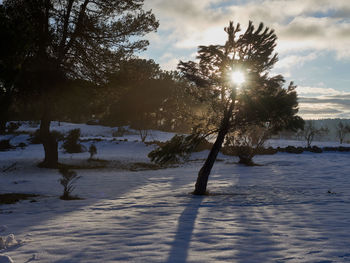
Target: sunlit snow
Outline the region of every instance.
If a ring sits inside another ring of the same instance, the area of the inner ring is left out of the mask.
[[[81,176],[73,192],[84,200],[63,201],[59,199],[63,189],[57,180],[61,177],[57,170],[36,168],[36,164],[43,158],[42,145],[30,145],[25,148],[0,153],[0,171],[16,162],[15,168],[0,173],[0,193],[14,192],[39,194],[35,202],[28,200],[9,205],[0,205],[0,236],[5,238],[11,235],[16,242],[0,249],[0,261],[8,255],[15,263],[31,262],[244,262],[350,262],[350,170],[349,153],[309,153],[297,154],[279,153],[274,155],[258,156],[253,160],[262,166],[246,167],[237,164],[237,158],[220,154],[211,174],[208,187],[213,195],[202,197],[190,195],[198,172],[208,152],[195,153],[188,163],[166,169],[132,171],[115,167],[74,170]],[[130,135],[113,141],[111,135],[113,128],[72,124],[64,124],[58,127],[54,124],[55,129],[81,128],[83,137],[98,137],[103,140],[94,142],[97,148],[96,158],[119,161],[124,163],[149,162],[147,155],[155,146],[146,146],[138,140],[137,135]],[[60,150],[59,157],[61,162],[81,162],[89,158],[88,152],[78,154],[67,154]],[[154,139],[166,140],[173,135],[154,131],[152,135]],[[27,135],[19,135],[10,141],[14,143],[26,140]],[[276,145],[278,141],[269,142]],[[88,140],[84,145],[90,145]]]

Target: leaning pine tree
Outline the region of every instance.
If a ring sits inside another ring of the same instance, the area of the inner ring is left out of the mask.
[[[216,139],[203,166],[199,172],[195,186],[194,195],[206,195],[207,183],[211,170],[227,134],[244,125],[264,125],[269,124],[274,132],[284,129],[302,128],[303,120],[296,115],[298,111],[298,105],[295,87],[292,82],[287,89],[283,88],[284,78],[280,75],[270,77],[269,72],[278,59],[274,50],[277,38],[273,30],[266,27],[261,23],[256,30],[251,21],[245,32],[241,34],[240,24],[235,25],[230,21],[229,26],[225,28],[228,38],[224,45],[199,46],[197,58],[199,62],[180,62],[178,67],[184,76],[194,84],[193,93],[203,102],[207,103],[213,116],[210,129],[217,132]]]

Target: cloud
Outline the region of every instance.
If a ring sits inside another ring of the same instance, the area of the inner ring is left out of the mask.
[[[171,30],[169,37],[174,40],[173,44],[174,48],[181,49],[195,48],[199,45],[222,43],[227,39],[223,29],[230,20],[242,23],[243,29],[250,19],[257,24],[262,21],[268,26],[275,29],[279,39],[278,52],[302,50],[328,50],[335,51],[338,59],[350,58],[350,22],[347,16],[350,12],[348,0],[283,0],[247,1],[243,4],[239,1],[232,2],[223,0],[203,0],[199,1],[177,0],[149,0],[145,2],[147,8],[152,8],[160,20],[160,30]]]
[[[298,86],[296,90],[298,95],[299,107],[299,115],[306,119],[336,118],[349,118],[350,114],[350,92],[341,91],[331,88],[326,87],[322,82],[317,86]]]
[[[324,108],[320,107],[316,108],[317,107],[313,107],[311,108],[301,108],[299,111],[299,115],[300,115],[305,119],[319,119],[332,118],[336,118],[333,116],[342,117],[343,115],[343,111],[335,109],[329,108]]]
[[[318,88],[306,87],[305,91],[310,90],[316,89],[321,95],[317,97],[307,97],[299,96],[299,113],[302,117],[307,119],[334,118],[342,118],[346,117],[349,118],[350,114],[350,93],[341,92],[330,89],[325,88],[321,90],[323,88]],[[306,92],[309,96],[311,93]],[[327,90],[331,91],[327,94]]]
[[[179,0],[175,1],[169,0],[150,0],[145,3],[147,8],[151,8],[160,22],[160,31],[168,31],[169,33],[165,40],[172,39],[174,48],[181,49],[186,49],[195,48],[199,45],[213,44],[213,42],[222,43],[225,39],[226,36],[222,28],[230,21],[223,15],[224,10],[219,8],[215,9],[210,8],[214,4],[220,4],[224,0],[205,0],[197,1]]]
[[[179,60],[175,58],[173,58],[166,61],[162,62],[161,63],[162,69],[167,70],[172,70],[176,69],[179,62]]]
[[[278,48],[279,52],[298,50],[316,50],[335,51],[338,59],[346,58],[350,60],[350,52],[348,48],[350,44],[350,22],[342,19],[326,17],[295,17],[290,23],[283,25],[277,27],[276,31],[279,38],[279,44]]]
[[[159,61],[161,65],[162,69],[167,70],[172,70],[176,69],[179,62],[179,59],[174,57],[173,54],[169,53],[165,53],[162,57],[160,57]]]
[[[320,115],[318,114],[327,115],[332,115],[342,113],[342,111],[335,109],[325,109],[321,108],[317,109],[315,108],[311,108],[313,109],[302,109],[298,112],[302,115],[311,115],[309,114],[316,115]]]
[[[317,52],[313,52],[306,55],[297,55],[293,54],[285,56],[277,62],[272,71],[273,74],[281,74],[286,77],[291,77],[291,72],[292,68],[293,70],[301,68],[305,63],[316,59],[317,57],[318,59],[318,54]]]
[[[302,98],[304,97],[300,98],[300,103],[307,104],[313,104],[311,105],[317,104],[321,104],[330,106],[331,105],[338,108],[338,109],[349,110],[350,110],[350,101],[349,99],[335,98]]]
[[[272,73],[280,73],[286,77],[298,75],[298,70],[303,70],[308,62],[318,59],[322,56],[334,55],[338,59],[347,64],[350,59],[350,6],[348,0],[237,0],[203,0],[199,1],[177,0],[145,0],[146,8],[153,10],[160,22],[158,34],[151,36],[151,46],[156,46],[158,62],[165,69],[175,69],[179,60],[188,60],[194,58],[195,51],[198,45],[221,44],[225,43],[227,35],[223,30],[230,20],[241,23],[241,27],[244,31],[250,19],[256,25],[262,21],[267,26],[274,29],[278,38],[278,44],[276,50],[279,54],[280,60],[275,66]],[[336,90],[336,86],[328,87],[324,84],[315,85],[310,78],[305,85],[298,86],[297,91],[300,97],[300,113],[304,117],[350,117],[350,93]],[[332,77],[327,72],[322,69],[321,74],[325,73],[324,78]],[[330,85],[338,82],[322,80]]]
[[[332,88],[318,87],[302,86],[298,86],[296,90],[299,95],[304,96],[309,96],[307,97],[314,96],[337,96],[345,93],[338,90]]]

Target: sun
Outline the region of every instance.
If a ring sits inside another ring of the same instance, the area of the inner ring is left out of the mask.
[[[241,85],[242,84],[245,82],[245,75],[240,71],[234,71],[230,73],[230,78],[233,83],[237,85]]]

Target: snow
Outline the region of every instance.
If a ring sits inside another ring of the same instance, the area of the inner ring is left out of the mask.
[[[9,234],[9,235],[5,237],[1,237],[0,235],[0,249],[4,249],[9,248],[18,244],[17,240],[15,238],[14,234]]]
[[[286,147],[290,145],[292,146],[299,147],[307,147],[307,144],[305,140],[285,140],[269,139],[265,144],[266,148],[270,146],[274,148],[279,147]],[[325,147],[337,147],[339,146],[350,147],[350,144],[348,143],[344,143],[340,145],[339,142],[329,141],[313,141],[311,144],[311,146]]]
[[[81,131],[81,139],[102,139],[107,140],[118,139],[122,140],[126,139],[130,141],[140,140],[139,131],[131,129],[127,126],[123,127],[123,128],[128,130],[130,134],[127,134],[123,136],[113,138],[112,134],[118,131],[118,127],[112,127],[96,125],[92,125],[71,123],[53,121],[49,129],[64,133],[66,133],[71,130],[79,128]],[[174,133],[170,133],[164,132],[159,131],[149,130],[146,140],[147,141],[157,140],[164,141],[171,139],[174,135]],[[29,122],[22,122],[22,124],[17,131],[22,132],[28,132],[32,133],[36,131],[39,127],[38,125],[35,126],[30,124]]]
[[[57,170],[36,168],[36,164],[43,158],[42,145],[30,145],[25,148],[0,152],[0,171],[14,163],[14,168],[0,174],[0,193],[14,192],[39,194],[32,203],[30,199],[8,205],[0,205],[0,236],[7,237],[12,234],[17,243],[0,250],[0,262],[12,262],[4,260],[5,255],[17,263],[28,262],[197,262],[350,262],[350,172],[349,153],[332,152],[319,154],[306,152],[300,155],[284,153],[255,157],[254,161],[262,166],[247,167],[237,164],[237,158],[220,154],[210,176],[208,186],[212,195],[203,197],[191,195],[198,172],[208,151],[193,154],[190,162],[168,169],[131,171],[125,166],[109,166],[97,169],[76,169],[77,174],[81,176],[73,193],[79,196],[82,200],[66,201],[58,199],[64,190],[58,181],[60,176]],[[106,136],[103,140],[94,142],[97,148],[96,158],[130,164],[137,162],[148,162],[147,153],[155,148],[133,140],[123,141],[112,140],[111,132],[113,128],[98,126],[78,125],[63,124],[59,127],[80,127],[84,136],[99,137]],[[60,161],[66,163],[83,163],[89,158],[89,153],[67,154],[60,150],[59,155]],[[154,139],[164,139],[173,135],[154,131]],[[27,136],[21,135],[10,140],[18,143],[26,140]],[[293,144],[283,141],[274,141],[275,145]],[[325,143],[337,147],[338,143]],[[90,146],[90,140],[83,145]]]
[[[8,256],[6,255],[1,255],[0,253],[0,263],[13,263],[12,259]]]

